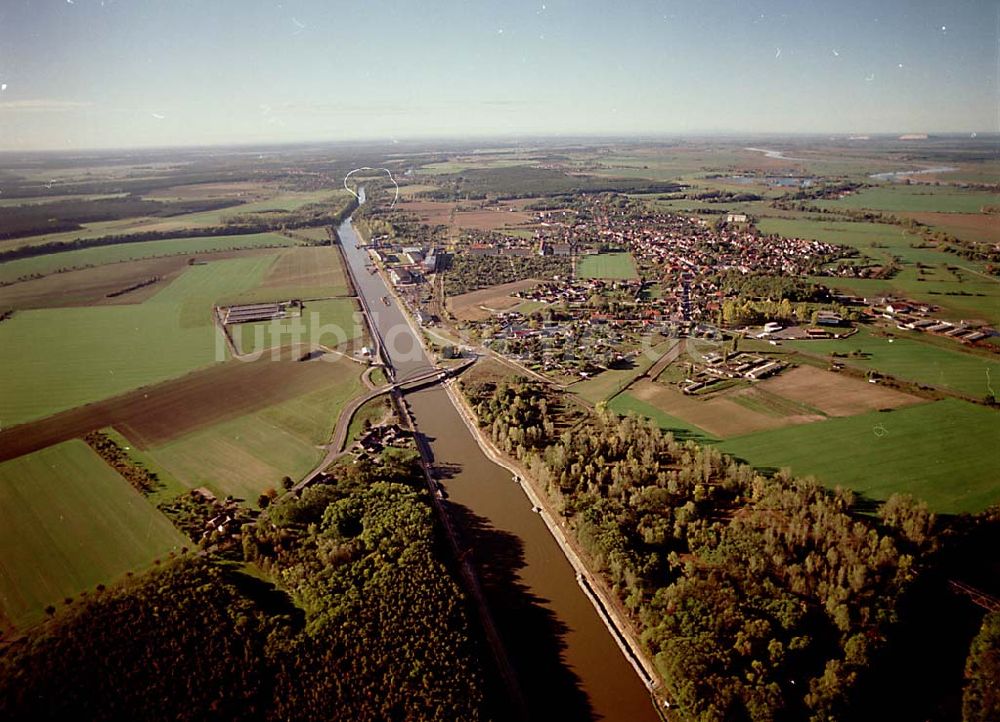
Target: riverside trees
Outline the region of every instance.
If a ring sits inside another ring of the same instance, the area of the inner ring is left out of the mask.
[[[898,605],[934,543],[934,517],[921,505],[899,496],[888,501],[880,518],[863,518],[852,513],[854,498],[850,492],[831,493],[813,483],[781,474],[769,479],[711,449],[683,442],[634,417],[620,418],[603,410],[571,429],[556,433],[555,399],[537,382],[514,381],[465,388],[483,423],[501,448],[519,459],[542,484],[633,619],[666,684],[668,695],[693,720],[847,719],[858,683],[889,636]]]

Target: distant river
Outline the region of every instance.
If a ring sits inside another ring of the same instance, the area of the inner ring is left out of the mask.
[[[927,168],[919,170],[904,170],[872,174],[868,177],[872,179],[882,181],[896,181],[910,176],[919,175],[928,175],[942,173],[954,172],[959,170],[957,167],[942,166],[941,167]]]

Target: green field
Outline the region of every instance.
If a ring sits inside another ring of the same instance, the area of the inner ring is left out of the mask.
[[[323,345],[331,348],[361,336],[365,330],[355,301],[351,299],[334,299],[306,303],[301,316],[264,323],[247,323],[230,327],[242,353],[249,353],[294,344]]]
[[[190,543],[171,523],[82,441],[73,440],[0,464],[0,548],[4,549],[0,564],[0,613],[19,627],[41,619],[45,605],[61,605],[63,599],[108,583],[129,570],[143,567],[173,550]]]
[[[994,194],[943,187],[936,187],[924,185],[913,185],[895,184],[889,186],[865,189],[841,199],[817,201],[816,205],[832,209],[865,209],[891,211],[931,211],[961,213],[980,213],[984,207],[1000,204],[1000,196]]]
[[[801,237],[850,246],[863,251],[876,250],[871,248],[872,243],[883,244],[894,250],[907,247],[909,243],[919,239],[906,233],[904,229],[898,226],[883,223],[828,220],[813,220],[806,218],[768,218],[759,219],[757,226],[764,233],[781,235],[787,237]]]
[[[811,238],[852,247],[864,255],[883,262],[895,257],[903,263],[902,270],[890,280],[817,277],[810,279],[817,283],[847,290],[865,296],[884,294],[898,294],[939,306],[954,317],[986,319],[992,323],[1000,323],[1000,282],[984,274],[981,265],[932,248],[913,248],[914,244],[919,245],[920,239],[895,226],[875,223],[764,218],[757,223],[760,231],[790,237]]]
[[[227,218],[238,215],[274,211],[287,212],[297,210],[305,205],[324,202],[334,203],[346,195],[346,191],[337,191],[324,190],[309,192],[285,192],[267,200],[255,201],[216,210],[173,216],[157,220],[155,224],[157,228],[184,228],[222,225]]]
[[[617,413],[623,415],[634,413],[640,416],[651,419],[661,428],[674,434],[677,439],[684,440],[691,439],[699,443],[715,443],[717,440],[704,430],[677,417],[666,413],[659,409],[633,396],[626,391],[614,397],[608,404],[608,408]]]
[[[584,257],[578,262],[577,271],[577,277],[582,278],[615,279],[634,279],[638,277],[632,257],[630,253],[620,252],[622,253],[605,253]]]
[[[138,305],[83,307],[27,310],[0,324],[0,366],[5,370],[0,382],[0,425],[9,426],[174,377],[225,358],[226,352],[212,322],[211,308],[218,299],[257,286],[273,259],[265,255],[246,258],[222,260],[190,268],[153,297]]]
[[[719,448],[760,468],[789,468],[797,475],[812,475],[825,484],[849,487],[873,499],[881,500],[896,492],[910,493],[927,501],[933,510],[944,513],[975,512],[1000,501],[1000,475],[997,470],[996,455],[990,452],[1000,443],[1000,416],[995,410],[953,399],[888,411],[876,412],[756,433],[722,442]]]
[[[847,339],[837,340],[785,341],[786,346],[812,354],[850,353],[859,349],[866,357],[838,359],[849,365],[864,369],[873,369],[897,378],[925,385],[948,389],[980,399],[1000,388],[1000,363],[981,356],[954,351],[897,334],[892,340],[874,336],[863,328],[859,333]]]
[[[288,475],[297,480],[311,470],[325,453],[321,447],[329,441],[341,408],[352,398],[360,394],[363,388],[360,378],[361,366],[345,360],[330,364],[331,382],[325,387],[274,406],[199,430],[149,450],[148,455],[172,476],[190,488],[206,486],[221,495],[230,495],[253,502],[260,493],[269,487],[279,489],[282,477]]]
[[[0,282],[9,282],[32,274],[46,275],[63,269],[82,268],[153,257],[177,255],[196,255],[228,250],[296,246],[301,242],[283,235],[274,233],[255,234],[197,238],[185,238],[122,244],[83,249],[21,259],[0,264]]]

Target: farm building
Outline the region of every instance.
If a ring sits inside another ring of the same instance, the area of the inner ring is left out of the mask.
[[[394,285],[406,285],[414,283],[415,279],[412,273],[408,270],[404,268],[393,268],[390,272],[390,277]]]
[[[220,309],[224,325],[257,322],[285,318],[287,314],[287,308],[290,302],[274,302],[231,306]]]

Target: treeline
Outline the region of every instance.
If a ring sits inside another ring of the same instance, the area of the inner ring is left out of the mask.
[[[470,169],[459,173],[435,176],[435,184],[439,186],[438,190],[426,192],[426,197],[445,200],[461,200],[493,198],[501,199],[586,193],[617,192],[630,193],[671,193],[683,187],[673,182],[659,182],[647,179],[631,179],[581,175],[571,175],[559,170],[525,166]]]
[[[106,298],[116,298],[140,289],[154,284],[161,280],[161,276],[153,276],[149,278],[132,284],[128,286],[118,290],[110,292],[105,295]]]
[[[524,463],[545,490],[640,631],[643,643],[665,682],[667,698],[692,720],[849,720],[873,658],[890,638],[901,600],[935,544],[933,514],[906,497],[892,497],[877,516],[858,516],[851,492],[829,492],[810,482],[780,474],[770,479],[710,448],[677,441],[672,435],[633,417],[620,418],[601,409],[587,422],[558,434],[553,400],[538,383],[518,382],[472,385],[465,388],[483,424],[499,447]]]
[[[704,191],[688,193],[683,198],[703,201],[709,203],[726,203],[758,201],[763,197],[756,193],[746,192],[738,192],[723,190],[708,190]]]
[[[66,608],[26,638],[12,643],[0,657],[0,716],[9,722],[77,719],[100,720],[156,719],[189,720],[204,719],[263,720],[274,688],[266,654],[270,635],[291,633],[291,617],[267,614],[238,588],[235,576],[198,557],[186,556],[109,590],[100,590]]]
[[[83,440],[109,465],[131,484],[135,489],[144,494],[150,494],[164,486],[155,473],[151,472],[133,459],[117,442],[105,433],[98,431],[93,431],[86,435]]]
[[[0,656],[0,718],[11,721],[80,719],[101,720],[169,719],[174,720],[477,720],[483,716],[483,676],[464,601],[449,569],[442,563],[440,542],[414,457],[388,451],[379,464],[368,461],[342,467],[336,481],[279,497],[256,521],[241,528],[246,559],[277,582],[278,588],[200,556],[187,556],[110,590],[102,590],[56,614],[26,638],[13,642]]]
[[[515,256],[472,256],[465,253],[458,253],[452,258],[444,278],[444,290],[447,295],[453,296],[492,286],[533,278],[544,280],[550,280],[556,276],[569,277],[572,272],[572,263],[569,257]]]
[[[1000,718],[1000,610],[986,614],[979,632],[972,643],[965,668],[966,684],[963,697],[962,710],[964,722],[994,722]]]
[[[164,217],[215,210],[241,204],[231,199],[188,200],[168,203],[131,196],[90,200],[78,199],[10,206],[0,208],[0,239],[10,239],[56,232],[80,230],[81,224],[143,216],[148,217]]]
[[[716,282],[725,295],[735,295],[749,299],[778,301],[786,299],[792,302],[824,302],[830,299],[829,289],[823,286],[798,277],[771,275],[745,274],[730,270],[718,275]]]
[[[338,225],[356,206],[356,200],[349,198],[330,210],[325,204],[309,205],[295,212],[275,214],[258,214],[242,216],[241,221],[218,226],[158,231],[144,231],[129,233],[20,246],[0,253],[0,263],[27,258],[104,246],[181,238],[213,237],[235,235],[249,235],[279,230],[326,225]],[[314,245],[324,244],[320,241],[313,241]]]

